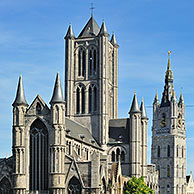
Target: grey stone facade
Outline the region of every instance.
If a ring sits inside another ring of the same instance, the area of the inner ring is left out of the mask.
[[[171,68],[170,59],[169,57],[167,69],[165,77],[165,84],[162,99],[160,104],[156,93],[153,105],[153,115],[152,138],[152,155],[151,160],[156,166],[159,172],[159,181],[160,193],[163,194],[168,193],[173,194],[182,194],[186,193],[186,139],[185,134],[186,130],[185,125],[185,107],[182,93],[180,96],[179,101],[177,101],[174,88],[173,79],[173,74]]]
[[[105,193],[118,194],[122,193],[124,183],[132,176],[144,176],[147,185],[156,193],[183,194],[187,192],[187,183],[192,189],[192,175],[188,184],[186,180],[186,164],[185,109],[183,95],[177,100],[174,89],[172,72],[169,59],[166,73],[164,90],[161,103],[156,95],[153,105],[152,150],[151,164],[147,164],[147,126],[148,120],[143,100],[139,106],[136,93],[133,98],[128,118],[118,118],[118,46],[114,33],[110,39],[104,21],[100,29],[92,15],[79,35],[75,37],[71,24],[69,27],[65,39],[65,99],[64,101],[59,75],[57,75],[52,96],[49,107],[38,94],[34,100],[29,106],[26,100],[21,76],[20,76],[16,98],[13,104],[13,154],[10,158],[0,159],[0,191],[19,194],[38,193],[68,194],[77,193]]]

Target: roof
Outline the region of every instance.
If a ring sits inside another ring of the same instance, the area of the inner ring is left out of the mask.
[[[123,118],[121,119],[115,119],[109,120],[109,143],[128,143],[129,141],[129,118]],[[119,140],[122,139],[122,141]]]
[[[188,183],[190,179],[190,175],[186,176],[186,182]]]
[[[52,98],[50,102],[51,103],[64,103],[63,93],[62,91],[60,79],[59,73],[57,73],[55,84]]]
[[[70,24],[66,35],[65,38],[66,39],[70,38],[70,39],[75,37],[73,32],[72,25]]]
[[[17,90],[16,97],[13,103],[13,106],[22,105],[28,105],[26,100],[25,97],[23,84],[22,80],[22,76],[20,76],[19,79]]]
[[[132,113],[141,113],[141,111],[140,111],[137,99],[136,93],[135,92],[133,99],[130,111],[129,113],[131,114]]]
[[[67,118],[65,118],[67,131],[70,131],[68,132],[67,132],[67,136],[71,137],[79,141],[81,141],[90,145],[98,148],[102,150],[102,149],[98,144],[97,142],[91,134],[89,130],[83,126],[78,123]]]
[[[94,19],[92,15],[88,22],[83,29],[79,35],[78,38],[87,37],[92,37],[97,36],[100,30],[99,26],[98,25]]]

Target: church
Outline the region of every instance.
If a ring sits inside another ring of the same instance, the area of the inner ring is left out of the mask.
[[[161,104],[156,94],[153,104],[152,149],[151,165],[147,163],[147,127],[148,119],[143,99],[139,106],[136,92],[132,100],[128,118],[118,118],[118,45],[114,33],[110,39],[104,20],[100,28],[92,15],[89,20],[77,37],[74,34],[73,29],[70,24],[65,37],[65,90],[63,95],[59,73],[57,73],[51,99],[48,106],[38,94],[30,105],[26,101],[22,77],[20,76],[15,99],[12,105],[13,109],[12,148],[13,156],[0,159],[0,194],[73,194],[122,194],[125,185],[129,178],[134,176],[139,177],[143,176],[147,185],[154,190],[154,193],[185,194],[187,186],[186,177],[186,164],[185,109],[182,93],[178,102],[176,98],[173,82],[173,76],[169,57],[165,79],[165,84]],[[190,185],[193,185],[192,176],[190,176]]]

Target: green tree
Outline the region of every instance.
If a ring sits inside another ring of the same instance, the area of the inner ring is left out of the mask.
[[[124,194],[153,194],[154,192],[153,190],[148,187],[144,181],[144,178],[142,177],[138,178],[134,177],[131,179],[130,179],[124,187]]]

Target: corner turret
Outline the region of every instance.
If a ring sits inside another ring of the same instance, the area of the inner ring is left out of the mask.
[[[117,43],[116,38],[114,32],[111,38],[111,41],[109,42],[111,42],[113,46],[118,48],[119,46]]]
[[[66,35],[65,38],[66,39],[74,39],[75,38],[74,33],[72,27],[72,25],[70,24]]]
[[[131,108],[129,112],[129,114],[137,113],[141,113],[141,111],[140,111],[137,99],[136,93],[135,91],[132,103]]]
[[[106,26],[104,20],[103,22],[100,29],[99,35],[102,36],[109,36]]]
[[[15,106],[21,105],[28,106],[27,102],[25,98],[24,89],[22,80],[22,76],[20,76],[19,79],[17,90],[16,97],[12,105],[12,106],[16,107]]]

